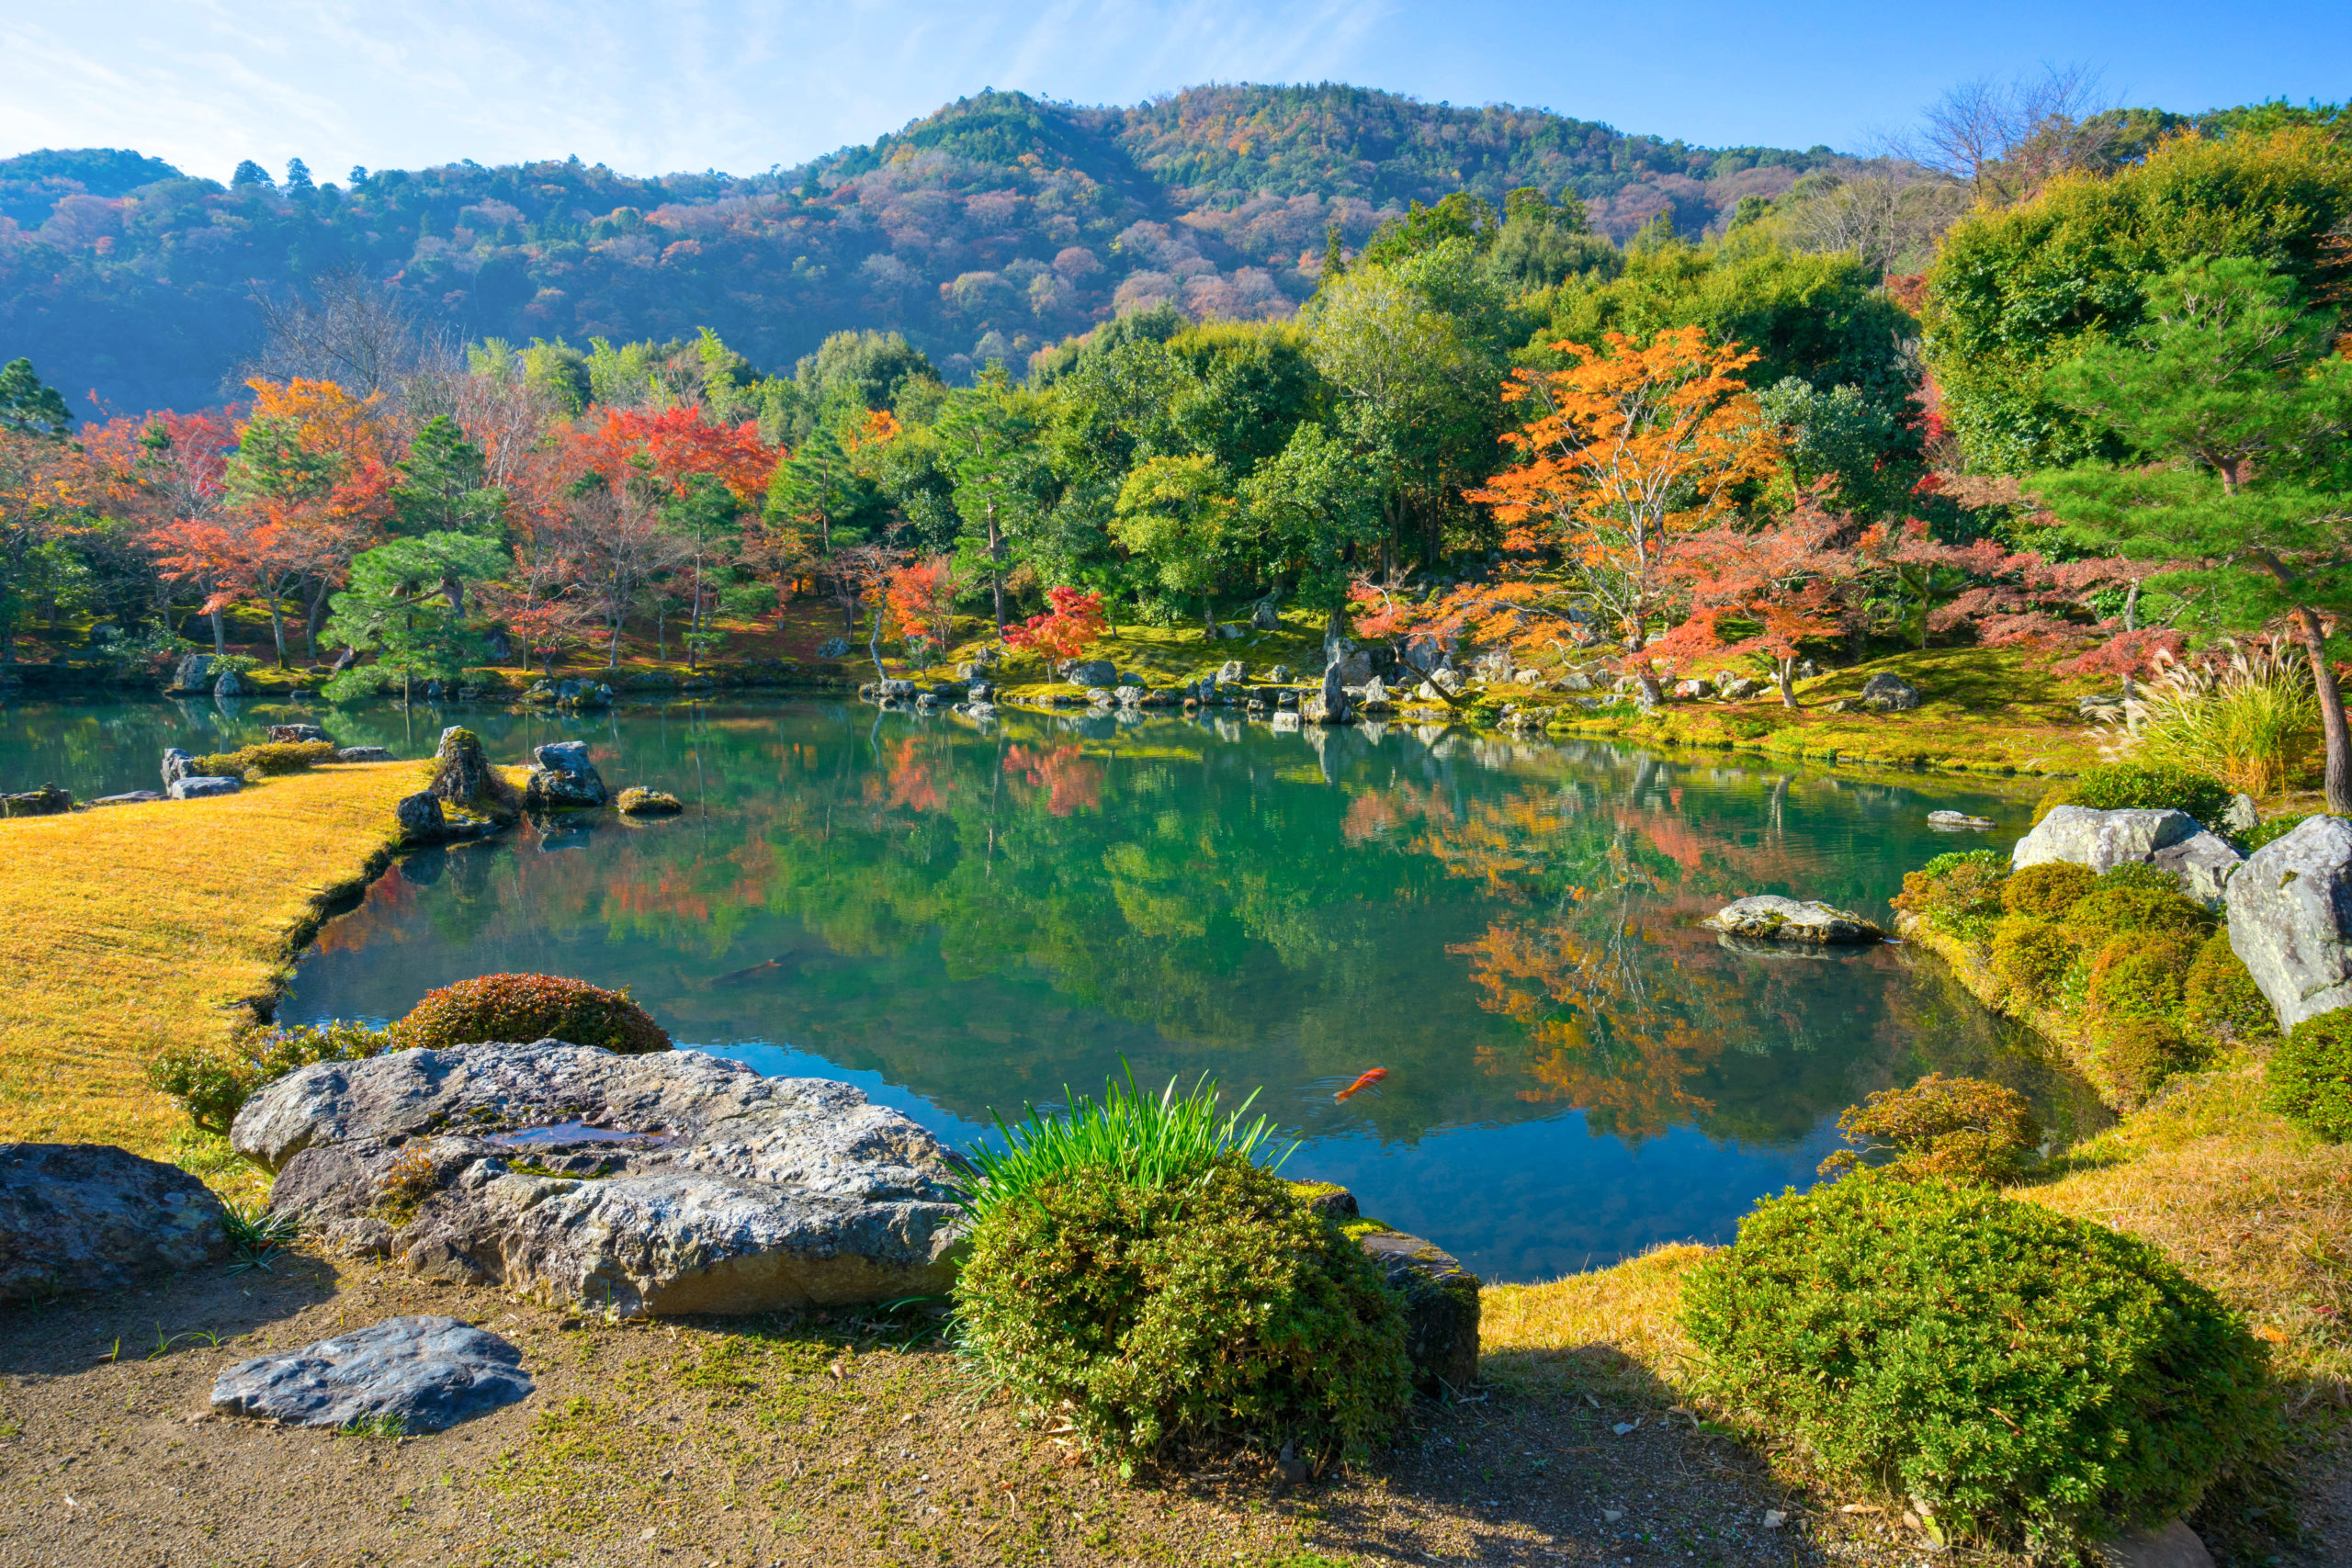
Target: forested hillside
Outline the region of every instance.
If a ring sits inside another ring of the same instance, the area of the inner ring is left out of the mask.
[[[84,412],[89,389],[122,412],[220,401],[225,378],[258,341],[254,299],[346,267],[395,281],[425,320],[460,338],[668,340],[710,327],[760,367],[783,370],[843,327],[899,329],[956,380],[989,357],[1020,358],[1112,314],[1171,299],[1198,320],[1283,317],[1312,291],[1329,227],[1360,246],[1385,216],[1464,187],[1494,200],[1521,186],[1583,199],[1596,231],[1622,241],[1663,210],[1689,234],[1715,226],[1742,196],[1777,194],[1830,152],[1690,147],[1539,111],[1428,105],[1388,93],[1329,85],[1202,87],[1132,108],[1083,108],[993,91],[960,101],[870,145],[746,178],[712,174],[633,178],[576,162],[368,172],[322,181],[299,165],[282,181],[248,164],[229,188],[123,151],[40,152],[0,162],[0,350],[30,356]]]

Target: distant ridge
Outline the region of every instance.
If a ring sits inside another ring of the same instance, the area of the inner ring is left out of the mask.
[[[640,179],[575,161],[376,172],[356,182],[222,186],[130,151],[43,151],[0,162],[0,359],[25,353],[86,412],[85,388],[124,410],[211,403],[254,336],[253,296],[346,266],[394,282],[433,323],[468,337],[670,339],[707,325],[763,368],[786,370],[831,332],[860,326],[901,330],[953,373],[993,354],[1015,357],[1124,310],[1171,299],[1198,317],[1286,315],[1309,292],[1328,225],[1361,244],[1386,213],[1465,187],[1493,198],[1520,185],[1581,196],[1600,230],[1621,239],[1666,209],[1685,231],[1706,230],[1745,194],[1776,195],[1807,169],[1840,162],[1828,149],[1701,148],[1532,109],[1447,107],[1374,89],[1323,85],[1201,86],[1130,107],[1085,107],[993,91],[961,99],[876,141],[768,175],[677,174]]]

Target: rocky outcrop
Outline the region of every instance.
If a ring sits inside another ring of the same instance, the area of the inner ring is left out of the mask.
[[[435,754],[435,772],[428,792],[445,804],[469,807],[492,799],[495,793],[494,776],[481,740],[473,732],[462,727],[451,726],[443,730]]]
[[[175,1167],[142,1158],[116,1147],[96,1145],[0,1144],[0,1303],[42,1299],[68,1291],[121,1289],[148,1275],[195,1269],[221,1258],[227,1250],[223,1205],[200,1180]]]
[[[574,740],[540,745],[533,750],[537,765],[527,773],[523,802],[527,810],[548,810],[600,808],[610,801],[607,788],[590,759],[586,743]]]
[[[237,698],[246,695],[249,690],[248,685],[234,669],[227,669],[220,671],[212,687],[212,694],[219,699]]]
[[[394,760],[390,749],[379,746],[355,746],[339,748],[334,760],[340,763],[356,763],[387,761]]]
[[[1763,941],[1829,944],[1870,943],[1885,938],[1884,929],[1861,916],[1820,903],[1767,895],[1748,897],[1726,906],[1701,923],[1729,937]]]
[[[224,775],[204,775],[186,774],[173,781],[169,785],[166,793],[169,799],[176,801],[197,799],[235,794],[243,788],[243,780]]]
[[[1381,1269],[1389,1290],[1398,1297],[1405,1320],[1407,1354],[1413,1367],[1417,1389],[1434,1398],[1459,1397],[1467,1393],[1476,1380],[1480,1325],[1480,1280],[1442,1249],[1419,1237],[1395,1231],[1376,1231],[1359,1237],[1359,1247]]]
[[[182,658],[167,690],[174,694],[198,694],[210,691],[218,676],[216,656],[192,653]]]
[[[273,743],[324,742],[329,739],[321,727],[306,724],[270,725],[266,730],[267,739]]]
[[[428,790],[402,797],[395,804],[395,817],[401,844],[413,847],[441,842],[447,835],[447,822],[440,799]]]
[[[238,1116],[231,1135],[238,1150],[279,1170],[271,1208],[323,1226],[344,1245],[394,1257],[428,1279],[500,1282],[510,1290],[635,1314],[733,1313],[936,1293],[949,1285],[960,1217],[950,1156],[927,1132],[850,1086],[819,1079],[763,1078],[746,1066],[691,1051],[632,1056],[551,1041],[403,1052],[303,1068],[261,1091]]]
[[[2186,814],[2173,809],[2139,808],[2106,811],[2074,806],[2055,807],[2011,852],[2012,869],[2059,861],[2081,864],[2100,874],[2124,863],[2149,863],[2174,874],[2188,896],[2216,906],[2241,861],[2235,850]]]
[[[1950,809],[1939,809],[1928,812],[1926,820],[1930,827],[1942,830],[1981,830],[1989,829],[1996,826],[1992,819]]]
[[[1309,694],[1301,700],[1300,716],[1305,722],[1329,725],[1346,724],[1351,716],[1351,703],[1342,683],[1340,661],[1336,660],[1328,666],[1319,690]]]
[[[209,1401],[217,1412],[300,1426],[340,1427],[379,1422],[402,1433],[432,1433],[530,1395],[534,1386],[516,1348],[496,1336],[448,1316],[395,1317],[285,1353],[247,1359],[219,1373]]]
[[[1063,671],[1063,680],[1082,688],[1109,687],[1116,682],[1118,673],[1114,661],[1097,659],[1074,660]]]
[[[1880,671],[1869,676],[1862,688],[1860,700],[1866,708],[1878,712],[1914,710],[1920,705],[1921,694],[1917,686],[1890,671]]]
[[[2352,1005],[2352,820],[2316,815],[2253,854],[2228,882],[2225,897],[2230,943],[2272,1006],[2282,1029],[2290,1029],[2310,1018]]]
[[[39,790],[0,795],[0,818],[25,818],[62,815],[72,812],[74,802],[71,793],[54,784],[44,784]]]

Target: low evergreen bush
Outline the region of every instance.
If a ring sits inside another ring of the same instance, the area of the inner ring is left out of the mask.
[[[2023,1096],[2003,1086],[1967,1077],[1948,1078],[1933,1073],[1909,1087],[1877,1091],[1839,1116],[1839,1133],[1859,1147],[1832,1154],[1819,1168],[1824,1176],[1856,1170],[1871,1155],[1893,1155],[1893,1162],[1874,1168],[1890,1174],[1995,1183],[2015,1179],[2037,1156],[2043,1134],[2038,1117]]]
[[[2016,871],[2002,886],[2003,909],[2011,914],[2054,919],[2092,890],[2098,878],[2087,866],[2062,861],[2043,863]]]
[[[315,1062],[361,1059],[389,1049],[386,1032],[355,1022],[334,1021],[321,1026],[296,1026],[251,1030],[226,1050],[197,1047],[170,1047],[150,1062],[146,1076],[151,1086],[176,1101],[198,1128],[223,1135],[252,1094],[289,1073]]]
[[[390,1049],[436,1049],[488,1042],[527,1043],[548,1037],[573,1044],[597,1046],[621,1054],[641,1054],[672,1049],[671,1037],[626,991],[608,991],[575,979],[535,974],[499,974],[476,977],[434,990],[390,1028]]]
[[[1990,947],[1990,964],[1996,980],[2038,1006],[2046,1006],[2053,999],[2062,980],[2077,958],[2077,945],[2063,928],[2045,920],[2013,917],[1997,922]]]
[[[956,1287],[959,1330],[966,1353],[1031,1408],[1070,1416],[1083,1441],[1131,1472],[1133,1462],[1173,1442],[1238,1438],[1317,1457],[1363,1460],[1401,1418],[1411,1395],[1400,1310],[1370,1259],[1331,1223],[1306,1207],[1284,1179],[1229,1150],[1192,1179],[1158,1186],[1111,1168],[1068,1167],[978,1215]]]
[[[2276,1014],[2241,959],[2233,953],[2226,929],[2215,931],[2201,945],[2184,982],[2182,1017],[2188,1030],[2218,1042],[2261,1042],[2278,1039]]]
[[[2217,917],[2204,906],[2182,895],[2173,879],[2147,866],[2129,865],[2103,875],[2093,890],[2069,907],[2061,923],[2089,949],[2102,947],[2113,937],[2130,934],[2164,934],[2202,939],[2214,929]]]
[[[2224,783],[2207,775],[2170,765],[2121,762],[2091,767],[2075,779],[2045,794],[2035,811],[2036,826],[2058,805],[2070,805],[2102,810],[2138,808],[2177,809],[2209,826],[2220,820],[2233,793]]]
[[[2003,911],[2002,888],[2008,874],[2007,859],[1994,851],[1951,852],[1932,858],[1920,871],[1905,874],[1902,892],[1892,901],[1897,909],[1917,915],[1939,929],[1969,939],[1981,939]]]
[[[2308,819],[2308,814],[2286,813],[2259,820],[2256,827],[2239,837],[2235,841],[2243,852],[2248,855],[2292,831]]]
[[[1945,1539],[1979,1538],[2064,1557],[2087,1540],[2185,1515],[2266,1429],[2269,1407],[2263,1348],[2222,1303],[2138,1239],[1981,1188],[1868,1174],[1760,1203],[1741,1224],[1736,1244],[1696,1269],[1683,1286],[1683,1316],[1713,1398],[1799,1441],[1831,1479],[1924,1503]]]
[[[337,749],[332,742],[322,741],[255,743],[227,753],[210,754],[192,759],[188,770],[191,773],[208,776],[243,777],[251,774],[275,776],[305,771],[318,763],[334,761]]]
[[[2177,1014],[2181,1005],[2184,981],[2202,945],[2200,938],[2165,931],[2133,931],[2113,937],[2101,947],[2090,964],[2088,998],[2093,1010],[2108,1019],[2165,1018]]]
[[[2100,1026],[2095,1040],[2098,1066],[2128,1105],[2143,1104],[2170,1077],[2200,1063],[2205,1054],[2190,1044],[2174,1022],[2163,1017],[2136,1017]]]
[[[2269,1108],[2297,1125],[2333,1144],[2352,1141],[2352,1009],[2342,1009],[2309,1019],[2295,1027],[2271,1057],[2267,1069],[2267,1102]]]

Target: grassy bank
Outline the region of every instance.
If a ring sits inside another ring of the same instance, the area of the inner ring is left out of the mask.
[[[155,1156],[185,1119],[142,1081],[143,1064],[164,1044],[224,1042],[255,999],[271,998],[334,896],[360,886],[390,859],[395,800],[422,787],[425,764],[397,762],[343,766],[272,779],[230,797],[100,808],[67,816],[0,821],[0,1140],[100,1142]]]

